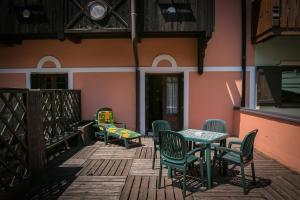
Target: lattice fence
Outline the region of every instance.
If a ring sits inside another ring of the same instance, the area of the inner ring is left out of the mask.
[[[17,185],[30,176],[38,176],[38,171],[45,167],[45,151],[47,148],[63,141],[78,133],[77,128],[81,120],[81,110],[80,91],[74,90],[41,90],[31,91],[24,89],[0,89],[0,192]]]
[[[28,90],[18,89],[0,89],[0,190],[5,190],[16,185],[29,176],[28,157],[27,135],[28,131],[27,126],[27,106]]]
[[[63,140],[73,134],[76,127],[81,120],[80,91],[76,90],[42,90],[42,103],[43,117],[43,121],[45,128],[44,132],[46,144],[48,146],[55,144]]]

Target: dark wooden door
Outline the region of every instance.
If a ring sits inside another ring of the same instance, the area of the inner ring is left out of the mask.
[[[181,130],[183,126],[183,74],[147,74],[146,77],[146,128],[147,132],[151,130],[151,123],[155,120],[163,119],[169,121],[173,130]]]

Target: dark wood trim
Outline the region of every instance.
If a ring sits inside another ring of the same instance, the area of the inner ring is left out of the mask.
[[[258,1],[253,1],[252,4],[252,16],[251,31],[251,35],[252,43],[255,43],[258,36],[256,35],[257,33],[258,24],[259,20],[260,6],[261,8],[260,4],[260,0]]]
[[[24,1],[1,0],[0,6],[8,8],[0,15],[0,43],[14,45],[16,40],[33,39],[56,39],[63,40],[67,37],[75,36],[81,38],[101,38],[130,37],[130,0],[113,0],[111,1],[105,0],[109,7],[107,15],[103,20],[96,22],[90,19],[87,8],[88,1],[84,0],[37,0],[42,18],[36,12],[29,20],[22,18],[22,5],[24,8]],[[137,39],[139,43],[142,37],[196,37],[203,32],[207,39],[211,37],[214,30],[215,18],[215,0],[195,0],[180,2],[171,1],[145,0],[135,0],[137,7]],[[175,6],[177,10],[175,16],[168,14],[167,9],[169,5]]]
[[[246,52],[247,47],[246,46],[246,32],[247,18],[246,20],[247,11],[246,4],[247,4],[246,0],[242,0],[241,5],[241,12],[242,18],[241,23],[242,21],[241,28],[242,39],[241,44],[241,57],[242,75],[242,89],[241,102],[241,106],[245,106],[246,87],[246,61],[247,57]]]
[[[29,90],[28,89],[20,88],[0,88],[0,92],[2,93],[7,92],[28,92]]]
[[[136,110],[135,108],[136,112],[136,131],[139,132],[140,130],[140,70],[137,66],[135,74],[136,94]]]
[[[137,27],[136,29],[137,33],[137,39],[140,44],[141,40],[141,36],[143,32],[144,26],[144,1],[137,0],[136,2],[137,10],[136,9],[137,15],[137,25],[136,23]]]
[[[197,59],[198,67],[198,74],[202,74],[203,73],[204,65],[205,51],[207,47],[207,40],[205,36],[201,36],[203,37],[198,37],[197,42],[197,49],[198,55]]]
[[[63,35],[67,38],[74,37],[82,39],[98,39],[105,38],[103,39],[112,38],[130,38],[131,34],[130,35],[130,31],[122,32],[90,32],[92,31],[86,32],[88,31],[76,32],[71,30],[67,30]],[[198,38],[200,34],[201,35],[206,33],[204,32],[185,32],[181,31],[183,32],[167,32],[163,33],[159,32],[145,32],[140,34],[138,38]],[[51,39],[57,39],[57,34],[44,34],[38,33],[40,34],[27,34],[17,35],[22,37],[22,40],[30,40]]]
[[[59,3],[55,4],[57,5],[57,16],[58,16],[56,24],[57,24],[57,39],[61,40],[61,41],[65,39],[64,30],[64,1],[59,0],[55,0]]]

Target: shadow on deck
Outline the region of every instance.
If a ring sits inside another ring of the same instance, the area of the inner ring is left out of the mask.
[[[103,199],[107,200],[112,199],[183,199],[180,187],[180,174],[177,174],[177,179],[171,179],[166,176],[166,169],[163,170],[162,188],[158,190],[156,185],[158,176],[159,161],[157,158],[155,170],[152,170],[152,142],[151,138],[142,138],[143,146],[127,149],[121,146],[113,144],[105,146],[103,142],[98,141],[91,145],[83,148],[78,151],[78,149],[71,150],[49,163],[49,169],[42,182],[37,185],[30,188],[26,194],[18,194],[24,199]],[[188,194],[186,199],[299,199],[300,191],[300,175],[295,173],[259,152],[255,151],[254,159],[255,157],[256,175],[258,182],[256,186],[252,185],[250,167],[246,168],[247,179],[249,180],[250,190],[249,195],[244,195],[242,190],[241,183],[239,176],[239,168],[229,170],[227,177],[219,177],[216,171],[214,171],[213,188],[208,190],[202,185],[206,182],[193,177],[198,175],[196,171],[191,172],[188,181]]]

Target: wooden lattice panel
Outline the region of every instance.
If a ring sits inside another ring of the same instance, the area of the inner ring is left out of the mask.
[[[27,159],[28,155],[27,138],[27,124],[26,120],[27,114],[27,104],[28,90],[13,90],[1,89],[0,92],[0,190],[5,190],[18,184],[29,175],[28,168],[28,163]]]
[[[71,130],[74,125],[78,125],[76,124],[81,120],[81,116],[80,107],[81,109],[80,100],[80,91],[78,91],[64,90],[62,95],[63,97],[62,105],[62,109],[63,117],[66,121],[65,121],[69,129]]]
[[[47,147],[55,143],[59,142],[63,140],[67,137],[74,132],[75,126],[81,121],[80,104],[80,91],[72,90],[42,90],[42,99],[43,121],[45,128],[44,132],[46,144]]]

